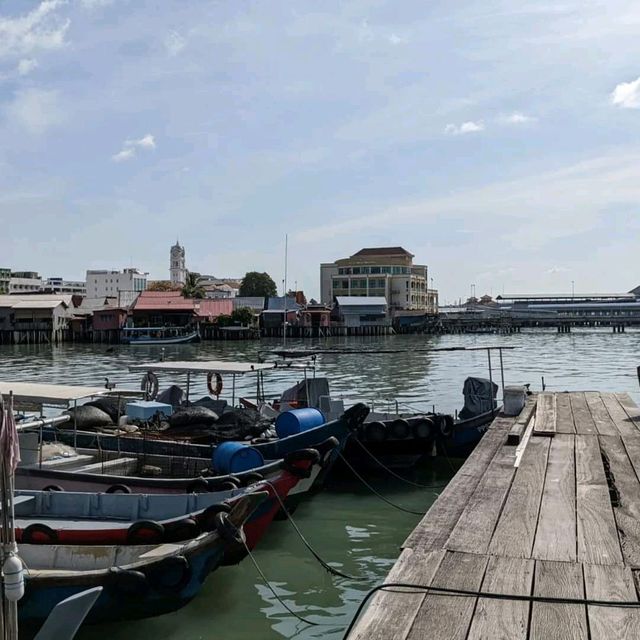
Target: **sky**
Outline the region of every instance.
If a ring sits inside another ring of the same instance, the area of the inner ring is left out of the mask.
[[[640,284],[638,240],[640,217],[640,4],[617,0],[392,0],[234,1],[177,0],[0,0],[0,266],[75,279],[83,277],[86,269],[137,266],[159,279],[168,278],[169,247],[179,238],[190,270],[222,277],[267,270],[281,287],[284,275],[284,242],[288,234],[288,285],[319,296],[319,264],[350,255],[366,246],[403,246],[428,267],[443,302],[468,296],[473,283],[477,294],[552,292],[575,292],[626,291]]]

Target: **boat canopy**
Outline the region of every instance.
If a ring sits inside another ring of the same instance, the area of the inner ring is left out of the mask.
[[[239,375],[277,368],[277,364],[271,362],[261,363],[224,361],[163,361],[132,365],[129,368],[130,371],[145,371],[150,372],[159,371],[175,373],[213,373]]]
[[[14,399],[18,402],[57,404],[67,404],[74,401],[95,396],[99,396],[114,393],[105,387],[97,387],[18,382],[4,381],[0,381],[0,395],[9,395],[12,391]]]

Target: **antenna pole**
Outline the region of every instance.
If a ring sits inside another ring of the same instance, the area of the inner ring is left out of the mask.
[[[285,234],[285,254],[284,277],[284,296],[283,305],[284,309],[283,326],[283,347],[286,347],[287,329],[287,279],[288,257],[288,234]]]

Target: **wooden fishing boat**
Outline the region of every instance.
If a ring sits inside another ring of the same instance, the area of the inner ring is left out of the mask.
[[[229,544],[238,544],[242,524],[266,496],[262,493],[252,493],[237,502],[229,514],[220,514],[216,530],[180,544],[108,546],[38,545],[20,545],[19,554],[29,568],[25,595],[19,604],[20,624],[35,625],[42,623],[56,605],[64,599],[89,587],[102,586],[103,590],[87,617],[88,623],[111,622],[161,615],[181,608],[197,595],[208,575],[220,565],[225,551]]]
[[[132,346],[141,345],[166,345],[190,343],[200,341],[201,337],[198,330],[187,327],[140,327],[136,328],[123,328],[121,334],[121,342]]]

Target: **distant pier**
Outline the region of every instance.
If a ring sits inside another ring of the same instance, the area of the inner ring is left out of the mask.
[[[579,640],[631,640],[640,637],[640,607],[614,604],[639,602],[640,551],[640,410],[627,394],[591,392],[571,393],[545,393],[530,397],[521,415],[514,418],[498,415],[477,447],[405,542],[401,554],[384,583],[405,583],[466,592],[462,594],[397,588],[376,593],[349,636],[350,640],[486,639],[523,640],[571,639]],[[540,601],[545,597],[562,599],[551,602]],[[485,597],[489,594],[500,594],[500,598]]]

